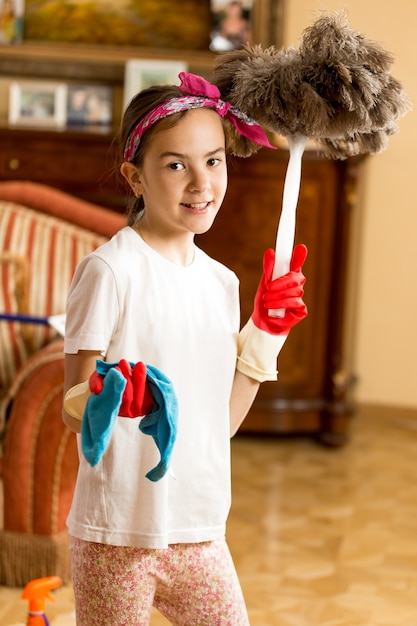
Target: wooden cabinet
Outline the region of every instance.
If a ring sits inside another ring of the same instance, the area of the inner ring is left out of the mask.
[[[354,379],[348,347],[347,312],[352,306],[352,296],[347,287],[349,257],[355,253],[356,238],[352,228],[361,162],[355,160],[335,161],[319,158],[314,151],[306,151],[303,159],[302,178],[297,217],[296,241],[306,243],[309,253],[304,268],[307,278],[305,298],[309,311],[308,317],[292,330],[279,358],[279,381],[263,383],[253,407],[241,430],[245,432],[268,433],[308,433],[331,445],[343,443],[348,433],[349,417],[353,411],[352,388]],[[262,149],[249,159],[235,159],[229,164],[229,185],[224,204],[211,230],[206,234],[197,238],[197,244],[235,271],[241,280],[242,325],[251,314],[254,295],[260,278],[264,249],[274,247],[288,157],[287,149]],[[117,171],[113,169],[113,157],[111,149],[112,133],[66,132],[7,128],[0,131],[1,156],[0,175],[2,179],[29,179],[49,184],[89,200],[121,211],[125,210],[124,186]]]
[[[0,179],[5,180],[30,180],[50,185],[95,203],[124,212],[126,203],[124,196],[126,188],[115,164],[115,153],[111,146],[115,133],[105,129],[53,130],[4,127],[0,129]]]
[[[350,255],[355,252],[355,237],[351,227],[361,162],[356,160],[336,161],[319,158],[315,152],[307,151],[303,157],[302,178],[297,215],[296,243],[305,243],[309,249],[304,269],[307,278],[305,298],[309,311],[308,317],[292,330],[278,360],[279,381],[263,383],[253,407],[241,430],[247,432],[306,433],[315,434],[328,445],[342,444],[347,435],[349,418],[353,411],[352,389],[354,380],[348,347],[351,339],[346,336],[348,311],[353,293],[348,295],[348,263]],[[262,150],[250,158],[240,160],[229,166],[229,186],[224,204],[211,230],[199,239],[199,244],[211,254],[236,271],[241,281],[242,326],[251,314],[253,300],[260,277],[264,250],[268,247],[274,247],[288,157],[287,150]]]

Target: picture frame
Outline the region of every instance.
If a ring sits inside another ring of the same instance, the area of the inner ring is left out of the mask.
[[[20,44],[23,39],[24,0],[0,0],[0,44]]]
[[[246,43],[253,44],[260,44],[265,48],[271,46],[278,48],[283,46],[283,34],[285,19],[285,11],[284,0],[210,0],[210,7],[212,19],[210,38],[210,50],[220,53],[239,48]]]
[[[261,44],[264,48],[272,46],[278,49],[282,48],[284,44],[285,6],[285,0],[254,0],[251,17],[254,35],[254,44]]]
[[[178,76],[179,73],[188,71],[188,64],[183,61],[157,60],[129,59],[125,64],[124,86],[123,99],[123,109],[125,110],[131,99],[140,91],[151,86],[158,84],[172,84],[179,85],[180,82]]]
[[[210,20],[209,0],[182,0],[180,7],[176,0],[136,2],[112,2],[108,0],[70,1],[63,2],[47,0],[26,0],[24,38],[31,41],[54,42],[58,44],[112,46],[136,48],[154,48],[170,50],[205,50],[208,44],[208,36]]]
[[[66,120],[67,126],[111,126],[113,115],[113,91],[111,87],[106,85],[83,84],[79,83],[75,84],[68,84],[67,93],[67,97]]]
[[[209,49],[215,52],[225,52],[241,48],[246,44],[251,44],[254,42],[253,23],[252,17],[254,0],[210,0],[211,13],[212,17],[212,26],[210,34],[210,42]]]
[[[21,125],[54,127],[59,128],[65,126],[66,122],[67,92],[67,85],[63,83],[31,81],[23,81],[21,82],[13,81],[10,86],[9,95],[9,124],[14,125]]]

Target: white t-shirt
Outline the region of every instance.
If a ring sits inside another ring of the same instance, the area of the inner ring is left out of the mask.
[[[235,274],[196,247],[194,262],[185,268],[171,263],[146,244],[132,228],[126,226],[107,243],[81,261],[74,276],[68,299],[64,352],[74,354],[79,350],[100,350],[107,362],[118,362],[122,357],[132,362],[143,361],[160,369],[173,383],[179,406],[178,433],[171,459],[171,472],[158,482],[152,482],[144,475],[158,463],[160,456],[153,438],[140,432],[138,428],[140,418],[131,419],[118,417],[109,447],[97,467],[91,468],[80,451],[80,467],[68,523],[70,534],[85,540],[115,545],[162,548],[172,543],[209,541],[223,537],[230,504],[230,448],[229,403],[236,362],[236,348],[239,325],[239,307],[238,280]]]

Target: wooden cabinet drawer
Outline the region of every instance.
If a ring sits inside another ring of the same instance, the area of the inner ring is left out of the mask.
[[[19,127],[0,130],[0,178],[12,180],[31,180],[53,186],[95,203],[124,212],[126,203],[124,196],[125,190],[119,174],[115,169],[115,155],[112,145],[113,133],[108,132],[66,131],[24,129]]]
[[[96,159],[89,154],[64,150],[50,150],[34,145],[27,145],[26,149],[17,148],[9,148],[2,152],[1,159],[1,174],[2,178],[16,179],[26,178],[41,181],[48,181],[51,185],[62,182],[75,183],[88,183],[93,184],[97,182],[103,174],[103,169],[100,170]]]

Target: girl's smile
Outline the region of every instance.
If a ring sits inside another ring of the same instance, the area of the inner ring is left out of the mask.
[[[193,211],[200,212],[201,212],[208,209],[211,203],[210,201],[206,202],[197,204],[184,204],[185,207]]]

